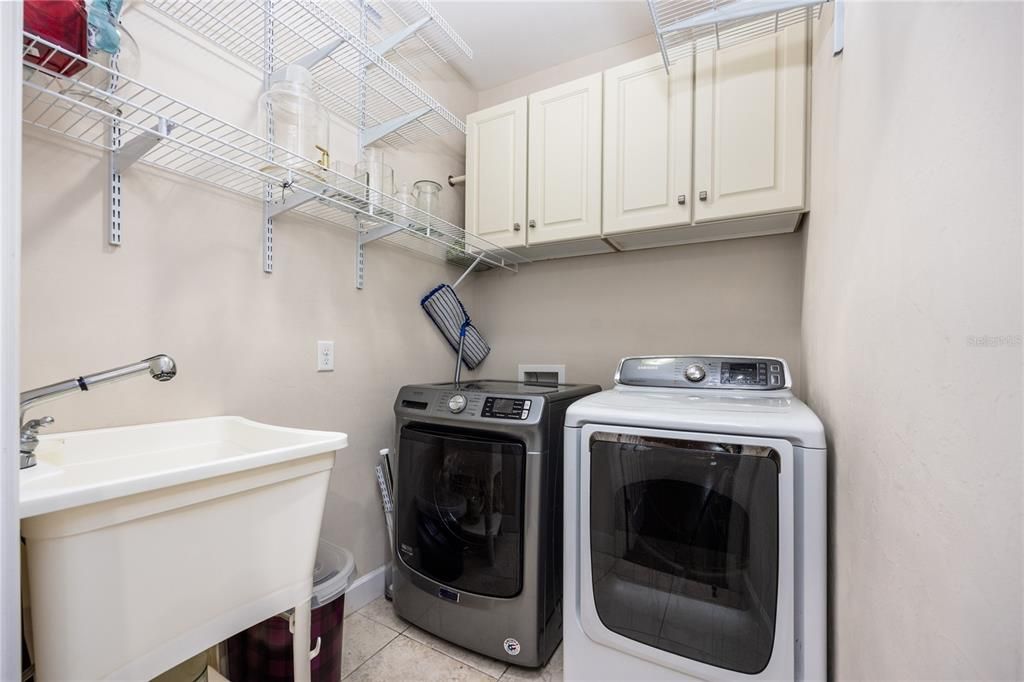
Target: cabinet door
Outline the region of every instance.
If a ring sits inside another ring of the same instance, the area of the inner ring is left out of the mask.
[[[528,244],[539,244],[588,237],[596,237],[601,235],[601,102],[602,79],[600,73],[529,95],[529,147]]]
[[[526,245],[527,97],[518,99],[470,114],[467,119],[466,204],[466,230],[502,247],[522,246]]]
[[[807,74],[807,25],[803,22],[774,34],[724,49],[700,53],[696,57],[694,190],[697,195],[694,209],[696,222],[800,209],[804,208]]]
[[[660,53],[607,70],[604,74],[603,233],[609,234],[691,223],[691,189],[693,62],[690,56],[672,65],[671,75],[667,74]]]

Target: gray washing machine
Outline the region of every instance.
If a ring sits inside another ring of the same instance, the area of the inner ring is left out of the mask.
[[[600,390],[596,385],[545,385],[483,380],[454,383],[403,386],[395,402],[397,455],[395,490],[395,550],[397,558],[392,594],[397,615],[443,639],[494,658],[524,666],[545,665],[562,638],[563,428],[566,409],[573,401]]]

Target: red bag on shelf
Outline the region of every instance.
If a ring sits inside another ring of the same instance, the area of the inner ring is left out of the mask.
[[[85,67],[86,63],[76,57],[88,57],[87,16],[84,0],[24,0],[24,32],[41,38],[77,56],[72,56],[56,50],[26,35],[23,44],[27,47],[24,54],[25,60],[40,65],[49,71],[70,77]]]

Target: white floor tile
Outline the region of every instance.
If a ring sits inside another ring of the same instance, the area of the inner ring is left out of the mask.
[[[414,640],[430,647],[446,655],[470,666],[492,677],[497,678],[503,674],[508,666],[506,663],[497,660],[463,648],[433,635],[414,626],[410,626],[405,635]]]
[[[392,602],[382,597],[380,597],[358,611],[358,613],[376,622],[386,626],[400,633],[404,632],[411,625],[396,615]]]
[[[494,682],[495,678],[486,675],[478,670],[445,655],[404,635],[399,635],[374,656],[373,656],[346,678],[346,682],[403,682],[407,681],[426,682]]]
[[[390,642],[400,635],[395,630],[363,616],[359,612],[347,617],[344,622],[343,637],[342,678],[344,678],[380,651]]]

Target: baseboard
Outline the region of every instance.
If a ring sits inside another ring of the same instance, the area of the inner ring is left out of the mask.
[[[345,592],[345,608],[346,614],[351,614],[384,595],[385,589],[385,577],[387,566],[383,565],[357,578]]]

